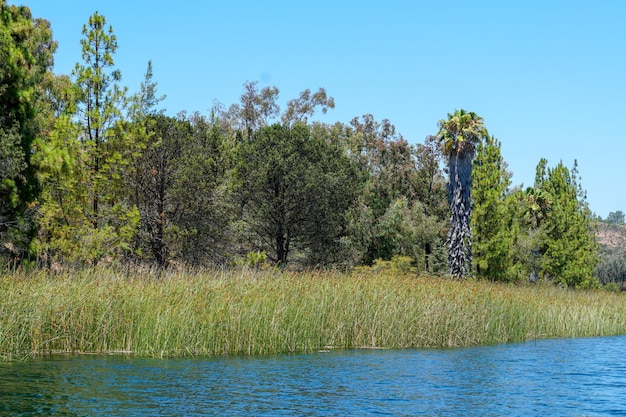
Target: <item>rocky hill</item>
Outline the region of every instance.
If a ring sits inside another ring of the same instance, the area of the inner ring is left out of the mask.
[[[598,241],[601,245],[609,248],[614,249],[626,250],[626,226],[617,225],[613,224],[608,224],[600,222],[599,225],[597,235]]]

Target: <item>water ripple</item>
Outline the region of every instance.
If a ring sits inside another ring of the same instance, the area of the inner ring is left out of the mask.
[[[135,359],[113,356],[53,357],[26,363],[0,364],[0,415],[123,416],[209,415],[230,416],[248,415],[261,416],[415,416],[452,415],[475,416],[613,416],[626,415],[626,358],[626,336],[605,338],[545,340],[534,342],[462,349],[372,350],[335,351],[307,354],[258,357],[230,357],[203,359]]]

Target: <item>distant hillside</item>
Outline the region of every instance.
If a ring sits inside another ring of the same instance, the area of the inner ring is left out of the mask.
[[[608,224],[600,222],[599,221],[599,225],[597,235],[598,241],[600,245],[605,246],[609,248],[616,249],[626,250],[626,226],[622,226],[613,224]]]

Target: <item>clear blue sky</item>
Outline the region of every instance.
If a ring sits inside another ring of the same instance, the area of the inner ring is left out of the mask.
[[[459,107],[482,115],[490,132],[502,142],[502,153],[513,174],[513,184],[532,185],[537,161],[544,156],[552,167],[561,160],[570,168],[576,158],[592,211],[604,217],[611,211],[626,210],[626,127],[626,0],[431,1],[381,1],[323,0],[311,1],[235,0],[223,1],[189,0],[180,2],[125,0],[8,0],[31,7],[34,16],[50,20],[59,47],[56,56],[55,72],[69,74],[80,56],[81,29],[93,12],[99,11],[113,27],[120,45],[115,60],[123,75],[123,84],[137,92],[148,62],[152,60],[160,93],[168,95],[162,106],[172,115],[184,110],[206,114],[215,99],[227,105],[238,102],[245,81],[259,81],[260,86],[278,86],[282,105],[305,89],[324,87],[336,102],[336,108],[319,120],[349,122],[353,117],[371,113],[378,120],[389,119],[410,143],[421,143],[427,135],[437,132],[437,122]]]

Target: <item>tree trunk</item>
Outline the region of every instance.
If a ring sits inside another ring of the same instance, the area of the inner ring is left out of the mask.
[[[276,257],[277,265],[281,267],[286,266],[289,248],[289,243],[288,239],[284,236],[282,232],[282,227],[276,234],[275,240],[276,246]]]
[[[470,199],[472,162],[472,155],[467,153],[460,156],[454,154],[449,157],[450,180],[449,183],[449,202],[451,214],[447,245],[448,249],[449,270],[450,274],[458,278],[464,278],[471,270],[472,257],[471,250],[471,231],[470,227],[471,203]]]

